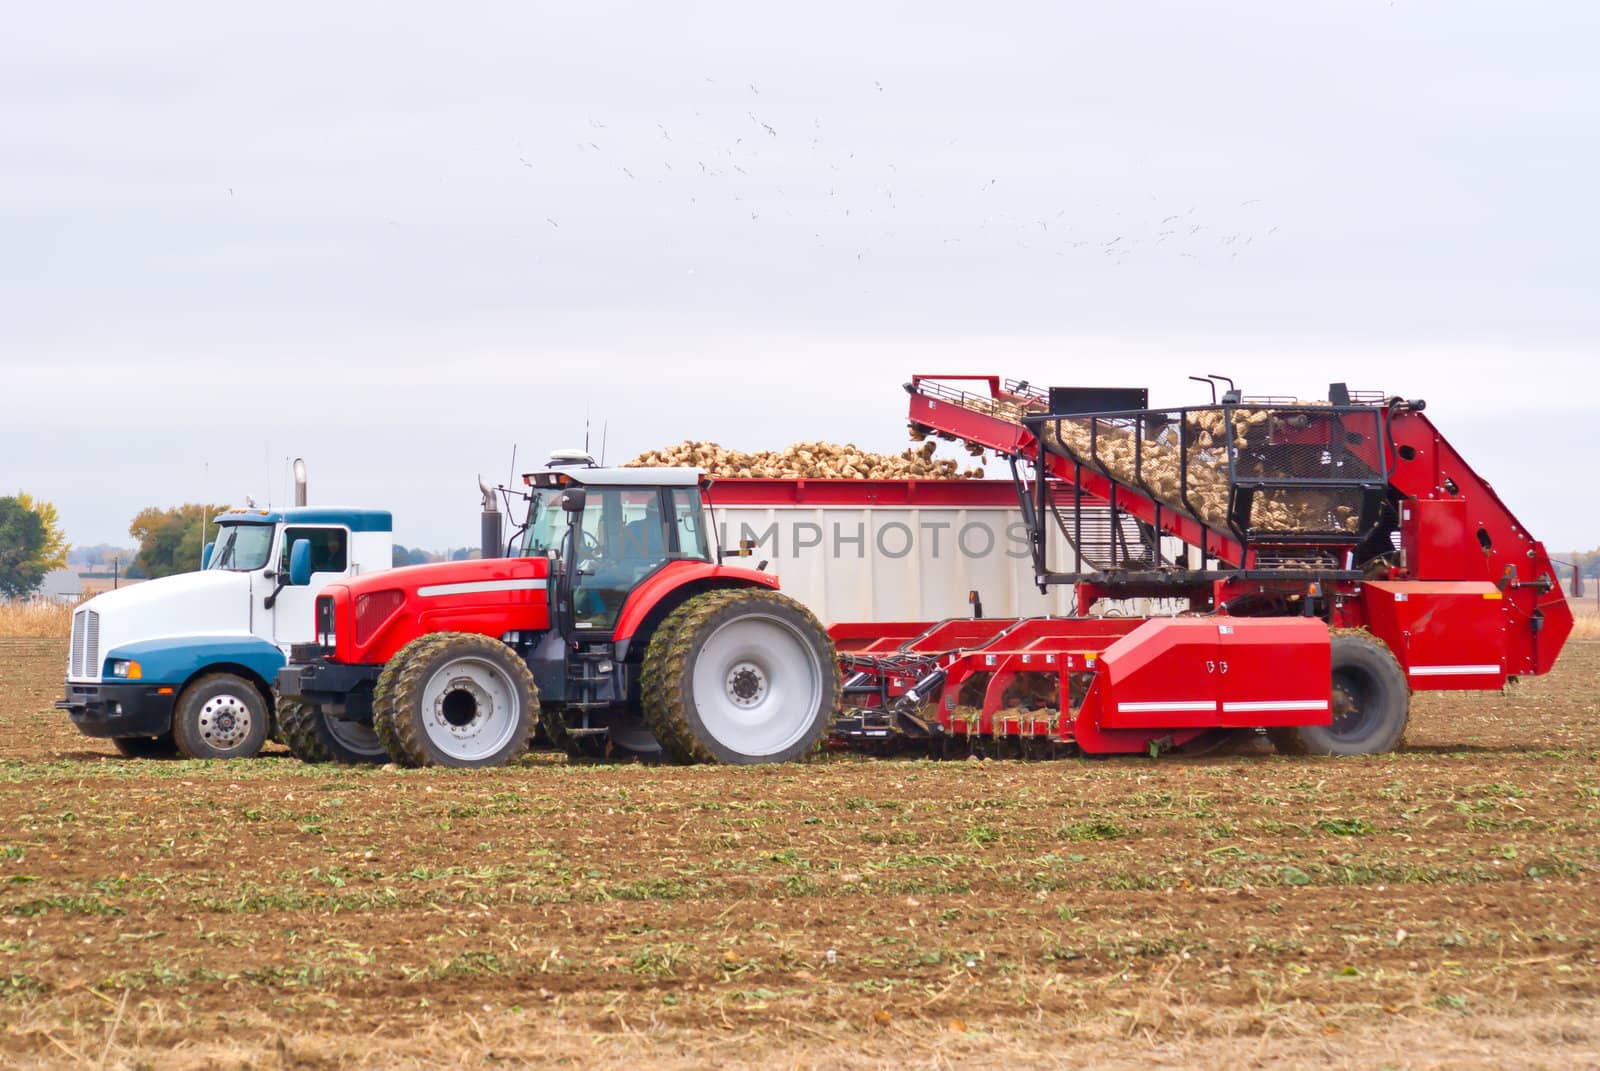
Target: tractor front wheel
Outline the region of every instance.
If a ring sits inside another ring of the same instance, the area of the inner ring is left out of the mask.
[[[814,752],[827,732],[839,695],[839,677],[834,647],[819,622],[804,606],[776,592],[757,589],[733,589],[693,596],[666,618],[649,643],[642,668],[642,703],[647,724],[669,756],[679,761],[742,764],[793,761]]]
[[[1330,725],[1271,727],[1267,733],[1279,753],[1297,755],[1365,755],[1385,753],[1401,748],[1408,718],[1410,693],[1408,681],[1395,657],[1381,640],[1363,630],[1338,630],[1331,634],[1332,683],[1331,688],[1332,720]]]
[[[330,717],[320,706],[297,700],[279,698],[276,709],[277,721],[285,744],[294,756],[307,763],[378,764],[389,761],[388,753],[372,728],[355,722]]]
[[[435,633],[414,640],[395,655],[381,673],[373,698],[374,729],[388,755],[403,766],[481,767],[503,765],[521,756],[529,747],[539,714],[537,692],[529,668],[514,650],[494,638],[470,633]]]

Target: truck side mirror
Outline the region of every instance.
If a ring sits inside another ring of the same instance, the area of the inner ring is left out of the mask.
[[[586,501],[586,489],[579,487],[572,487],[564,491],[561,500],[561,507],[568,513],[579,513],[583,511]]]
[[[297,539],[291,544],[289,573],[291,586],[305,586],[310,583],[311,573],[311,556],[312,550],[310,541],[306,539]]]
[[[201,569],[203,571],[209,568],[209,564],[212,558],[215,545],[215,541],[210,541],[205,544],[203,548]]]

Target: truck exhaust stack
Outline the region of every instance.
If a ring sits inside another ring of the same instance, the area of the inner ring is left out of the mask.
[[[298,507],[303,507],[307,505],[307,471],[304,459],[296,458],[293,463],[293,470],[295,486],[295,493],[294,504]]]

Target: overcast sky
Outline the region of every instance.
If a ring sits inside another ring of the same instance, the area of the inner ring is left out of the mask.
[[[478,471],[505,479],[515,443],[521,465],[607,427],[609,461],[689,437],[755,449],[817,437],[901,450],[910,373],[993,372],[1057,384],[1148,385],[1159,405],[1203,400],[1189,373],[1230,373],[1250,392],[1320,396],[1330,379],[1428,400],[1433,418],[1554,552],[1600,544],[1594,355],[1599,336],[1600,5],[1384,1],[1113,4],[535,4],[22,5],[11,10],[0,43],[0,487],[55,500],[74,543],[122,542],[138,508],[190,501],[283,500],[286,458],[308,459],[313,500],[392,508],[398,542],[434,547],[475,543]]]

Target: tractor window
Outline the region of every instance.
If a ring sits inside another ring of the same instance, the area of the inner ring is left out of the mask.
[[[522,557],[543,557],[549,551],[559,549],[561,540],[565,533],[566,517],[560,502],[562,490],[558,488],[543,488],[535,491],[531,497],[527,525],[521,552]]]
[[[589,487],[581,528],[581,545],[575,552],[579,573],[574,599],[574,613],[578,627],[599,630],[610,629],[633,587],[668,558],[666,523],[663,518],[661,493],[655,488]]]
[[[287,571],[290,565],[290,555],[294,541],[302,539],[309,541],[311,548],[311,572],[316,573],[343,573],[347,567],[347,546],[346,531],[341,528],[285,528],[280,555],[280,570]]]
[[[711,560],[705,536],[700,495],[697,488],[674,488],[668,493],[673,512],[673,524],[677,544],[675,556],[686,559]]]

